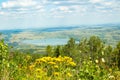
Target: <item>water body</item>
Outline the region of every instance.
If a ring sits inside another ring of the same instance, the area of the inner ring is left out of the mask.
[[[28,44],[38,45],[41,46],[54,45],[52,46],[58,45],[62,45],[67,44],[67,43],[69,39],[65,39],[53,38],[46,38],[48,39],[44,39],[30,40],[24,40],[23,43]]]

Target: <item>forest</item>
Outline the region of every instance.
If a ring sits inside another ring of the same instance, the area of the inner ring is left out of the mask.
[[[83,38],[79,43],[75,43],[75,39],[74,38],[70,38],[67,43],[68,44],[63,45],[59,45],[55,46],[48,45],[45,50],[45,54],[36,53],[30,54],[32,53],[25,53],[21,51],[16,50],[12,50],[12,46],[10,46],[3,41],[5,40],[0,40],[0,80],[120,80],[120,41],[114,46],[109,45],[105,43],[102,39],[97,36],[92,36],[89,38]]]

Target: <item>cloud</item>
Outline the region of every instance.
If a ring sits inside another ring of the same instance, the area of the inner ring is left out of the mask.
[[[33,12],[44,12],[45,10],[44,11],[44,6],[40,3],[37,2],[37,0],[12,0],[4,2],[1,4],[1,9],[3,12],[9,14],[7,15],[11,15],[11,14],[13,15],[16,14],[14,15],[19,14],[17,15],[22,14],[31,14]]]
[[[88,2],[95,3],[100,3],[104,1],[102,0],[91,0]]]
[[[2,4],[2,8],[8,8],[21,7],[26,7],[33,6],[37,4],[38,3],[32,0],[17,0],[15,1],[11,1],[3,2]]]
[[[5,13],[1,11],[0,10],[0,15],[4,15]]]
[[[12,13],[12,15],[21,14],[45,14],[51,16],[57,15],[61,16],[65,16],[69,14],[72,15],[78,14],[82,14],[87,13],[87,14],[95,12],[94,13],[106,12],[107,13],[112,12],[116,12],[116,13],[120,11],[120,1],[118,0],[8,0],[10,1],[6,1],[2,3],[1,4],[1,12],[0,14],[4,14],[3,15],[6,13],[11,15]]]

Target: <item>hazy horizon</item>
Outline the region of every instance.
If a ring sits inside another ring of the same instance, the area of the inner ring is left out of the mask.
[[[74,27],[72,28],[77,27],[86,27],[84,26],[89,27],[87,26],[92,27],[98,26],[99,28],[101,26],[102,28],[103,25],[120,25],[120,23],[102,23],[100,24],[88,24],[74,25],[69,25],[55,26],[48,26],[34,27],[35,26],[29,27],[29,26],[25,28],[24,27],[12,28],[8,27],[10,28],[2,28],[4,29],[0,28],[0,30],[25,30],[29,29],[27,30],[31,29],[29,30],[34,29],[45,29],[52,28],[50,29],[55,28],[57,29],[62,28],[70,28]],[[107,27],[109,26],[105,26]]]

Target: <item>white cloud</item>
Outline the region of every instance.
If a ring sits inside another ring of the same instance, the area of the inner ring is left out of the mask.
[[[90,0],[91,3],[100,3],[104,0]]]
[[[0,15],[4,15],[5,13],[1,11],[0,10]]]
[[[10,0],[12,1],[7,1],[2,3],[1,6],[1,10],[5,13],[3,14],[7,13],[9,15],[16,15],[19,14],[17,15],[22,14],[29,14],[33,13],[44,12],[45,11],[44,6],[40,3],[37,2],[37,0]]]
[[[57,5],[61,3],[62,2],[56,1],[52,3],[56,5]]]
[[[104,5],[109,6],[113,5],[113,2],[105,2]]]
[[[65,6],[61,6],[57,8],[61,11],[68,12],[69,12],[69,7]]]
[[[7,14],[11,13],[16,15],[17,14],[34,14],[32,13],[37,14],[43,14],[47,13],[47,15],[52,14],[52,16],[55,15],[63,16],[67,14],[81,14],[93,12],[99,13],[101,10],[101,12],[105,12],[109,11],[107,12],[114,10],[117,12],[118,11],[120,11],[119,8],[120,10],[120,2],[119,2],[115,0],[108,0],[110,1],[106,0],[8,0],[10,1],[3,2],[1,5],[1,10],[2,12],[0,14],[3,14],[3,16],[6,12]],[[111,9],[113,10],[108,10]]]
[[[26,7],[33,6],[37,4],[38,3],[32,0],[17,0],[15,1],[11,1],[3,2],[2,4],[2,8],[7,8],[20,7]]]
[[[77,12],[86,12],[87,10],[85,6],[83,7],[84,6],[75,5],[74,6],[70,6]]]
[[[57,14],[62,13],[60,14],[66,13],[70,13],[74,11],[70,8],[72,7],[66,6],[59,6],[55,8],[52,8],[50,11],[53,13]]]

